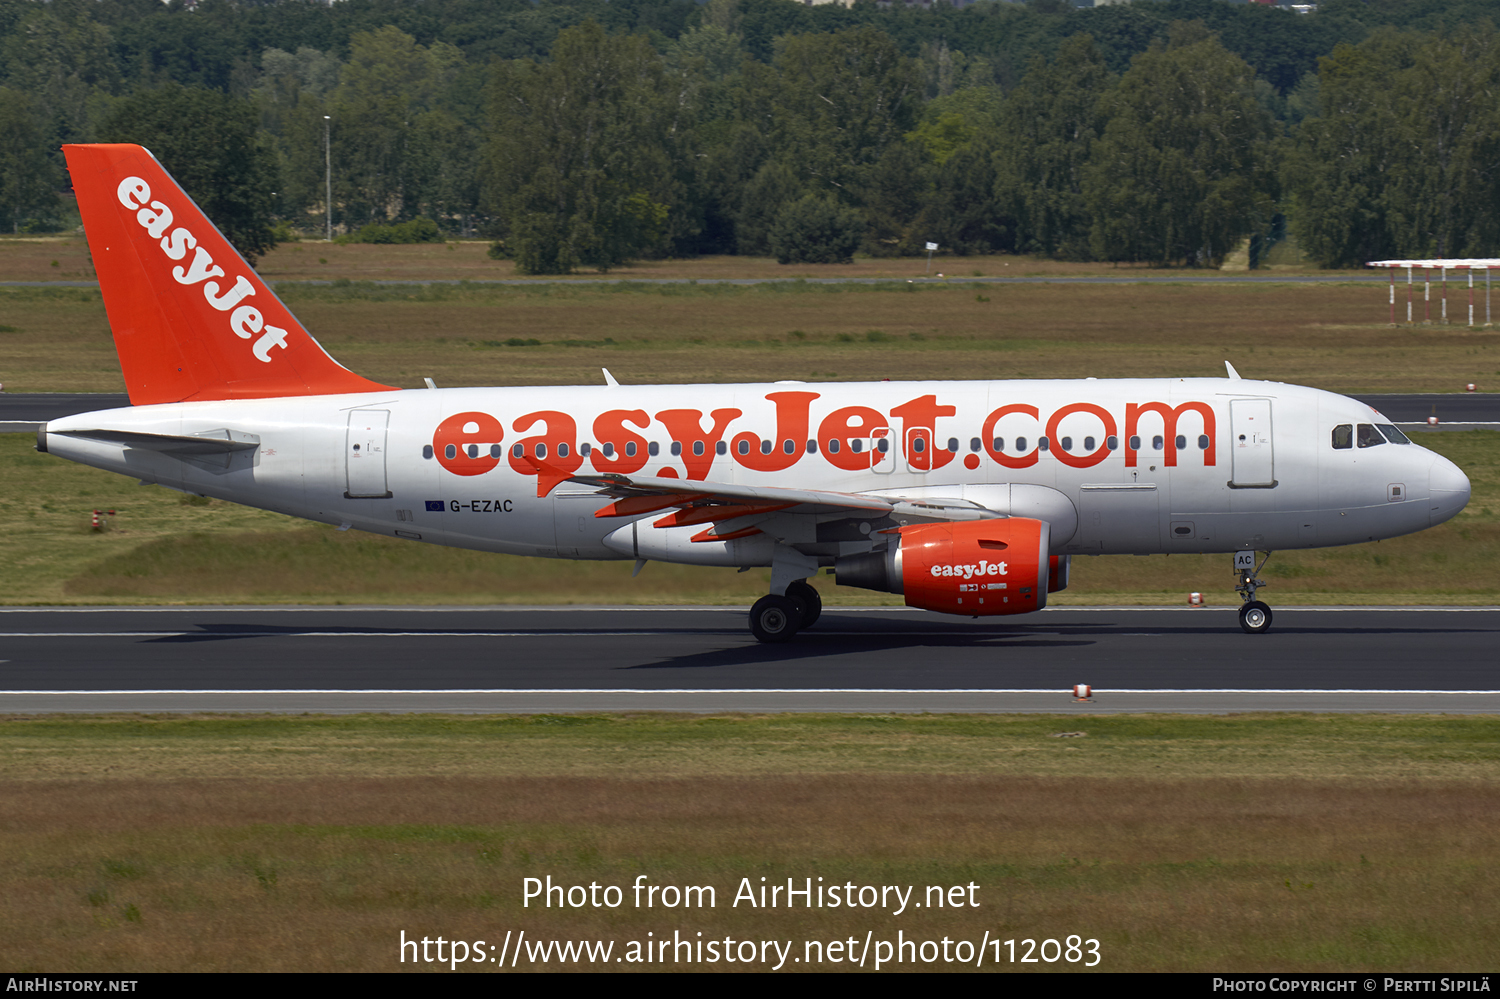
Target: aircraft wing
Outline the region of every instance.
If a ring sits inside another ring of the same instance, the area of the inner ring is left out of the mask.
[[[660,477],[601,474],[568,476],[567,481],[596,486],[602,496],[614,497],[614,501],[594,513],[597,518],[637,516],[674,507],[676,511],[654,522],[658,528],[737,521],[739,527],[748,528],[768,515],[805,515],[827,520],[843,515],[872,520],[899,515],[925,521],[990,519],[1001,515],[964,499],[908,499],[831,491],[759,486]],[[714,534],[709,537],[721,539],[727,535]]]

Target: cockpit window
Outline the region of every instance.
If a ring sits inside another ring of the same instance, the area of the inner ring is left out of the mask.
[[[1393,425],[1382,424],[1376,426],[1391,443],[1400,444],[1410,444],[1412,443],[1408,437]]]
[[[1353,425],[1346,424],[1336,426],[1332,433],[1332,448],[1337,449],[1351,449],[1353,442]]]
[[[1385,439],[1371,424],[1357,424],[1357,441],[1359,449],[1376,446],[1386,443]]]

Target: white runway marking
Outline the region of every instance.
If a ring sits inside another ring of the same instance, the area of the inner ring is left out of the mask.
[[[225,688],[101,690],[24,690],[0,691],[0,697],[22,695],[71,695],[338,694],[356,695],[379,694],[514,695],[669,695],[777,694],[982,695],[1071,694],[1071,688],[1051,688],[667,688],[661,689],[585,688],[282,688],[229,689]],[[1192,694],[1421,695],[1500,695],[1500,690],[1317,689],[1277,688],[1094,688],[1093,694]]]

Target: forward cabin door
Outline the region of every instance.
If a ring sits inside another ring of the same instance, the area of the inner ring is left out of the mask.
[[[1274,470],[1271,399],[1232,399],[1230,403],[1232,471],[1231,486],[1237,488],[1269,488],[1277,485]]]
[[[388,487],[386,458],[389,411],[356,409],[349,412],[346,442],[346,498],[390,498],[392,494]]]

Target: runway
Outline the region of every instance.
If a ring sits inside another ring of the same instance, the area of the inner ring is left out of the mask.
[[[1056,608],[1022,618],[974,621],[897,608],[830,608],[816,627],[786,646],[759,645],[747,634],[743,608],[303,608],[0,609],[0,712],[163,711],[329,712],[800,711],[1130,712],[1341,711],[1500,713],[1500,686],[1493,666],[1500,608],[1277,608],[1272,632],[1254,637],[1240,632],[1233,609]],[[1094,688],[1089,701],[1074,701],[1071,687],[1082,682]]]

